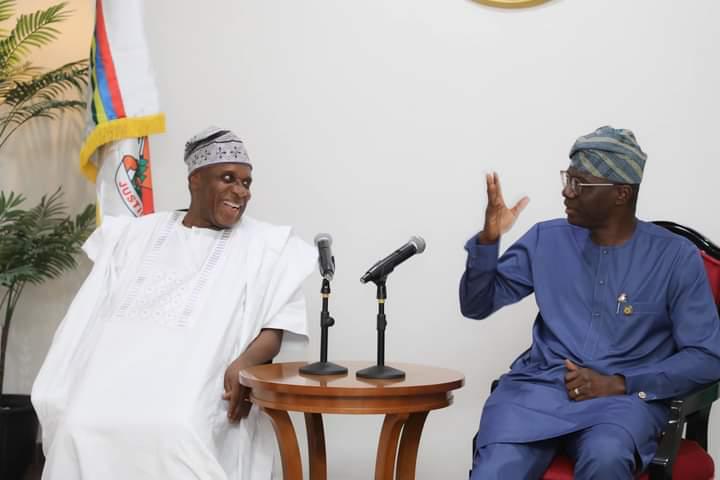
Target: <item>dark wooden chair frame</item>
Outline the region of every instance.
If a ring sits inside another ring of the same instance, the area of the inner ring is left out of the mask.
[[[686,396],[672,400],[670,404],[670,416],[663,432],[654,458],[649,465],[648,470],[650,480],[672,480],[672,470],[681,443],[684,428],[686,439],[696,441],[706,452],[708,447],[708,432],[709,420],[712,403],[720,397],[720,382],[716,382]],[[692,242],[702,251],[714,258],[720,260],[720,248],[698,232],[690,228],[668,221],[656,221],[654,223],[688,239]]]

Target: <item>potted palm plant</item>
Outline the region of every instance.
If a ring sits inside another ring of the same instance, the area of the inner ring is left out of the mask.
[[[91,205],[73,219],[65,215],[66,208],[62,201],[62,193],[59,188],[54,194],[42,197],[38,205],[28,210],[20,209],[24,199],[21,195],[0,193],[0,294],[0,313],[3,322],[0,337],[0,386],[4,380],[5,362],[11,322],[17,305],[26,284],[40,284],[46,280],[58,277],[63,271],[76,267],[76,256],[82,244],[92,230],[95,222],[95,208]],[[37,430],[37,423],[28,395],[16,395],[0,394],[0,478],[20,478],[31,459]]]
[[[27,210],[22,208],[25,199],[22,195],[0,192],[0,323],[2,327],[0,331],[0,478],[12,479],[21,477],[33,455],[37,429],[37,421],[28,395],[9,395],[3,393],[5,363],[11,322],[24,287],[28,284],[39,284],[77,266],[75,258],[82,244],[94,227],[94,206],[90,205],[75,217],[67,216],[61,190],[43,197],[38,205]],[[49,70],[32,65],[28,59],[31,52],[56,40],[60,33],[56,26],[67,19],[71,13],[64,2],[30,13],[19,15],[11,29],[3,29],[2,24],[15,16],[16,0],[0,0],[0,151],[17,131],[29,122],[41,118],[52,120],[69,110],[84,110],[86,103],[81,99],[88,82],[88,60],[77,61]]]

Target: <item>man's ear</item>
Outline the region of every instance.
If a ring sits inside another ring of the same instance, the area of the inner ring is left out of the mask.
[[[619,185],[617,188],[616,205],[625,205],[631,203],[633,195],[632,188],[628,185]]]
[[[189,175],[188,182],[188,186],[191,193],[197,191],[200,185],[201,179],[201,174],[202,173],[197,170],[193,172]]]

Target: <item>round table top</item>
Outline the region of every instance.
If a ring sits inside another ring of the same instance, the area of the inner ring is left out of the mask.
[[[356,397],[409,396],[421,394],[444,393],[464,386],[464,375],[457,371],[437,367],[403,363],[391,363],[387,365],[402,370],[406,373],[405,379],[387,380],[368,379],[356,377],[356,372],[375,363],[367,361],[336,361],[335,363],[348,368],[348,373],[339,375],[310,375],[299,372],[299,368],[307,364],[307,362],[295,362],[259,365],[242,370],[239,375],[241,383],[249,388],[288,394],[331,397]]]

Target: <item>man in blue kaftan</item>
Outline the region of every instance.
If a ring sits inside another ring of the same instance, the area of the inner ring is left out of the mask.
[[[466,243],[467,265],[460,286],[460,303],[464,316],[482,320],[500,308],[534,293],[539,312],[534,323],[532,347],[513,363],[485,404],[475,447],[471,479],[539,479],[556,454],[563,451],[575,461],[575,479],[630,479],[653,459],[659,433],[668,416],[667,400],[720,378],[720,324],[701,259],[695,246],[685,239],[635,217],[635,205],[646,157],[631,131],[604,127],[578,139],[572,149],[570,169],[561,173],[567,218],[537,223],[498,259],[499,237],[508,231],[528,201],[525,197],[512,208],[505,207],[497,174],[487,176],[488,202],[484,229]]]

